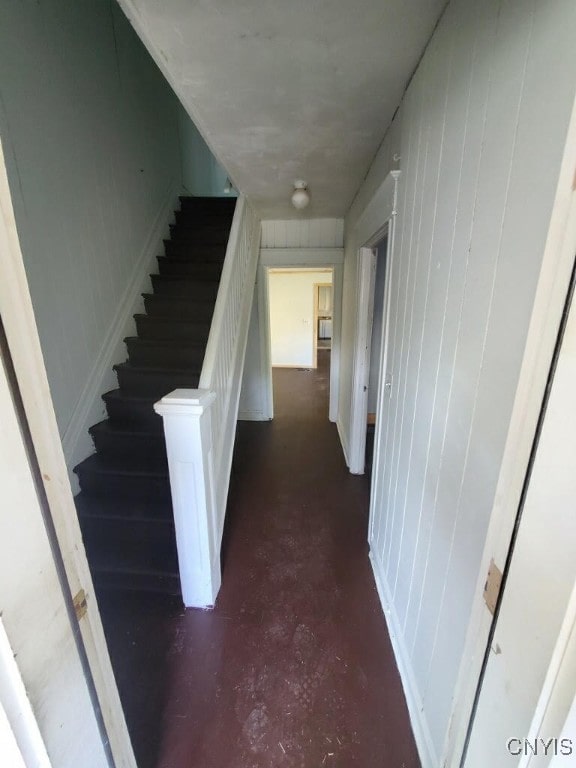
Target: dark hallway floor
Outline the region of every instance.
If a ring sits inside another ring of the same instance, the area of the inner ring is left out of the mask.
[[[335,426],[328,421],[328,352],[320,352],[321,365],[317,371],[274,370],[275,420],[268,423],[239,424],[224,550],[223,585],[214,611],[184,610],[168,598],[107,593],[100,596],[101,609],[117,679],[140,768],[352,768],[416,768],[419,764],[400,681],[368,560],[366,537],[369,487],[366,479],[347,473]]]

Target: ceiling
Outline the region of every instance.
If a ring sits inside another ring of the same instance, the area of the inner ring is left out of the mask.
[[[339,217],[346,213],[382,140],[446,0],[225,0],[118,0],[220,162],[238,188],[254,202],[264,218]],[[295,178],[308,181],[312,204],[300,214],[289,203]]]

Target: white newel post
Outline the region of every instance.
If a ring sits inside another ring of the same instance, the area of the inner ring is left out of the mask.
[[[209,390],[176,389],[154,405],[155,411],[163,417],[168,459],[173,509],[183,601],[186,607],[209,607],[214,605],[221,584],[220,561],[220,546],[216,539],[214,519],[214,499],[212,451],[211,405],[217,395]]]

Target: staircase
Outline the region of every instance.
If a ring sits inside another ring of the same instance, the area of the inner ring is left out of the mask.
[[[75,467],[81,487],[76,504],[92,577],[97,588],[141,590],[180,594],[180,584],[165,444],[161,417],[155,414],[152,404],[177,387],[197,388],[199,380],[234,211],[235,199],[182,197],[169,240],[164,241],[165,255],[158,258],[159,273],[151,276],[153,292],[144,294],[145,314],[135,315],[137,336],[125,338],[129,360],[114,367],[120,387],[103,395],[108,418],[89,429],[97,451]]]

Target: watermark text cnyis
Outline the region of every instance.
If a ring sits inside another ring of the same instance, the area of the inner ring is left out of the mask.
[[[512,737],[507,740],[506,745],[507,751],[514,756],[570,756],[576,753],[576,741],[570,738],[559,738],[555,737],[547,738],[535,738],[533,739]]]

